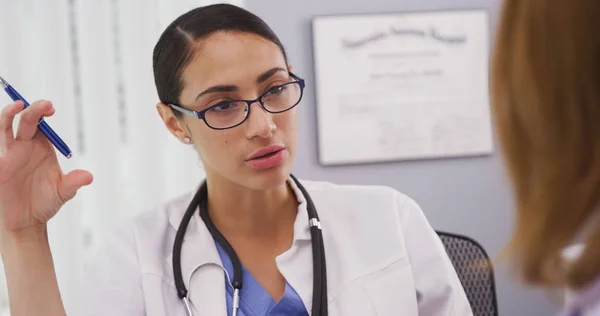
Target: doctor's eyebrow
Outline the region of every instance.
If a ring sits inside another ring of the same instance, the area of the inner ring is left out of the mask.
[[[213,86],[205,90],[198,95],[195,100],[198,100],[201,96],[212,93],[225,92],[234,92],[238,90],[238,87],[234,85],[216,85],[218,86]],[[283,72],[287,73],[287,69],[279,67],[275,67],[263,73],[257,77],[256,83],[262,83],[270,78],[274,75],[279,72]]]
[[[262,83],[267,80],[274,75],[279,72],[282,72],[287,73],[287,70],[283,68],[279,67],[275,67],[265,72],[258,77],[256,83]]]

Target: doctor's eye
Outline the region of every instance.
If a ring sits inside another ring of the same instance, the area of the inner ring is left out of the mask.
[[[210,111],[219,112],[224,112],[234,110],[239,106],[239,104],[235,102],[221,102],[211,107]]]
[[[278,85],[280,86],[275,86],[271,88],[266,92],[271,95],[276,95],[280,94],[286,90],[287,88],[287,86],[283,85]]]

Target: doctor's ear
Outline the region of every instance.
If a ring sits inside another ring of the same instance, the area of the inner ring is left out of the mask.
[[[191,144],[192,142],[181,119],[180,119],[175,115],[170,107],[163,103],[158,103],[156,106],[157,111],[167,129],[177,138],[181,141],[186,144]]]
[[[288,65],[287,69],[288,67],[288,72],[292,72],[293,70],[293,66],[292,65]]]

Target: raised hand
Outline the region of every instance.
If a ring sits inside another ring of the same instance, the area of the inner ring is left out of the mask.
[[[25,230],[46,224],[58,211],[65,203],[74,197],[79,188],[92,183],[92,175],[88,171],[80,170],[75,170],[66,174],[61,170],[54,147],[37,128],[37,124],[40,118],[53,115],[55,110],[51,102],[41,100],[24,109],[24,104],[19,101],[5,107],[0,115],[0,229],[7,231],[18,231]],[[15,116],[21,112],[19,124],[15,135],[13,129],[13,123]]]

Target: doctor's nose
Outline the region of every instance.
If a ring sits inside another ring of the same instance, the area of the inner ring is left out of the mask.
[[[259,102],[256,102],[250,105],[248,116],[246,123],[246,136],[250,139],[254,137],[268,138],[272,135],[276,128],[276,126],[273,120],[273,115],[265,110]]]

